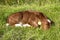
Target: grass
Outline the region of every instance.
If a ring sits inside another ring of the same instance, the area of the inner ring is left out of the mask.
[[[27,4],[25,5],[15,6],[1,5],[0,6],[0,40],[60,40],[60,3],[55,3],[57,4],[47,4],[43,6],[41,6],[33,4],[29,5]],[[25,11],[23,10],[34,10],[42,12],[52,20],[55,22],[55,25],[51,26],[52,27],[48,30],[43,30],[40,28],[32,28],[34,27],[30,28],[26,27],[27,28],[21,27],[23,28],[19,27],[15,27],[7,26],[9,27],[5,26],[7,17],[11,14],[15,12],[21,11]]]

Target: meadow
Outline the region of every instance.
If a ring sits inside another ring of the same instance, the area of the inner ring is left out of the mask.
[[[48,4],[48,3],[43,5],[39,5],[36,3],[27,4],[21,5],[10,5],[12,6],[6,5],[0,5],[0,40],[60,40],[60,8],[59,10],[60,6],[60,3],[58,2],[56,3],[52,3]],[[7,17],[11,14],[15,12],[24,11],[25,10],[33,10],[37,11],[42,12],[52,20],[55,22],[55,25],[52,25],[49,30],[42,30],[41,28],[27,27],[23,28],[25,27],[18,27],[8,26],[4,25],[6,24]]]

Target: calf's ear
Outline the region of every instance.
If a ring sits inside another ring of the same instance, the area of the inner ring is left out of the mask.
[[[55,22],[51,20],[51,19],[47,17],[48,21],[50,21],[51,25],[55,25]]]

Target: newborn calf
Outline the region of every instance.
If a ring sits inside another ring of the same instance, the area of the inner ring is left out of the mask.
[[[26,10],[28,11],[23,11],[14,13],[8,17],[7,21],[7,25],[6,23],[7,27],[9,25],[22,26],[20,27],[24,26],[27,27],[25,26],[31,27],[29,26],[38,27],[38,25],[41,25],[44,30],[45,28],[45,30],[50,28],[50,26],[52,23],[53,22],[49,19],[48,18],[48,17],[43,14],[43,13],[35,11],[30,11]]]

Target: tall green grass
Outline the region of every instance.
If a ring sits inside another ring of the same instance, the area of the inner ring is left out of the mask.
[[[59,3],[60,1],[60,0],[0,0],[0,4],[5,5],[19,5],[30,4],[28,5],[35,3],[33,4],[42,5],[48,4]]]
[[[40,6],[39,4],[38,6],[36,2],[36,4],[34,3],[30,4],[18,5],[19,6],[14,5],[16,6],[12,5],[13,6],[5,5],[0,5],[0,40],[60,40],[60,3],[58,3],[60,1],[56,0],[57,1],[59,1],[57,3],[53,3],[55,1],[53,0],[54,1],[51,0],[52,2],[52,4],[45,4]],[[6,20],[9,15],[16,12],[20,11],[24,11],[25,10],[33,10],[37,11],[42,12],[52,20],[56,23],[55,24],[54,26],[53,24],[49,30],[42,30],[41,28],[37,28],[31,27],[30,28],[28,27],[24,28],[23,26],[22,28],[20,27],[6,26],[5,23],[6,25]],[[49,0],[49,2],[50,2],[50,1]]]

